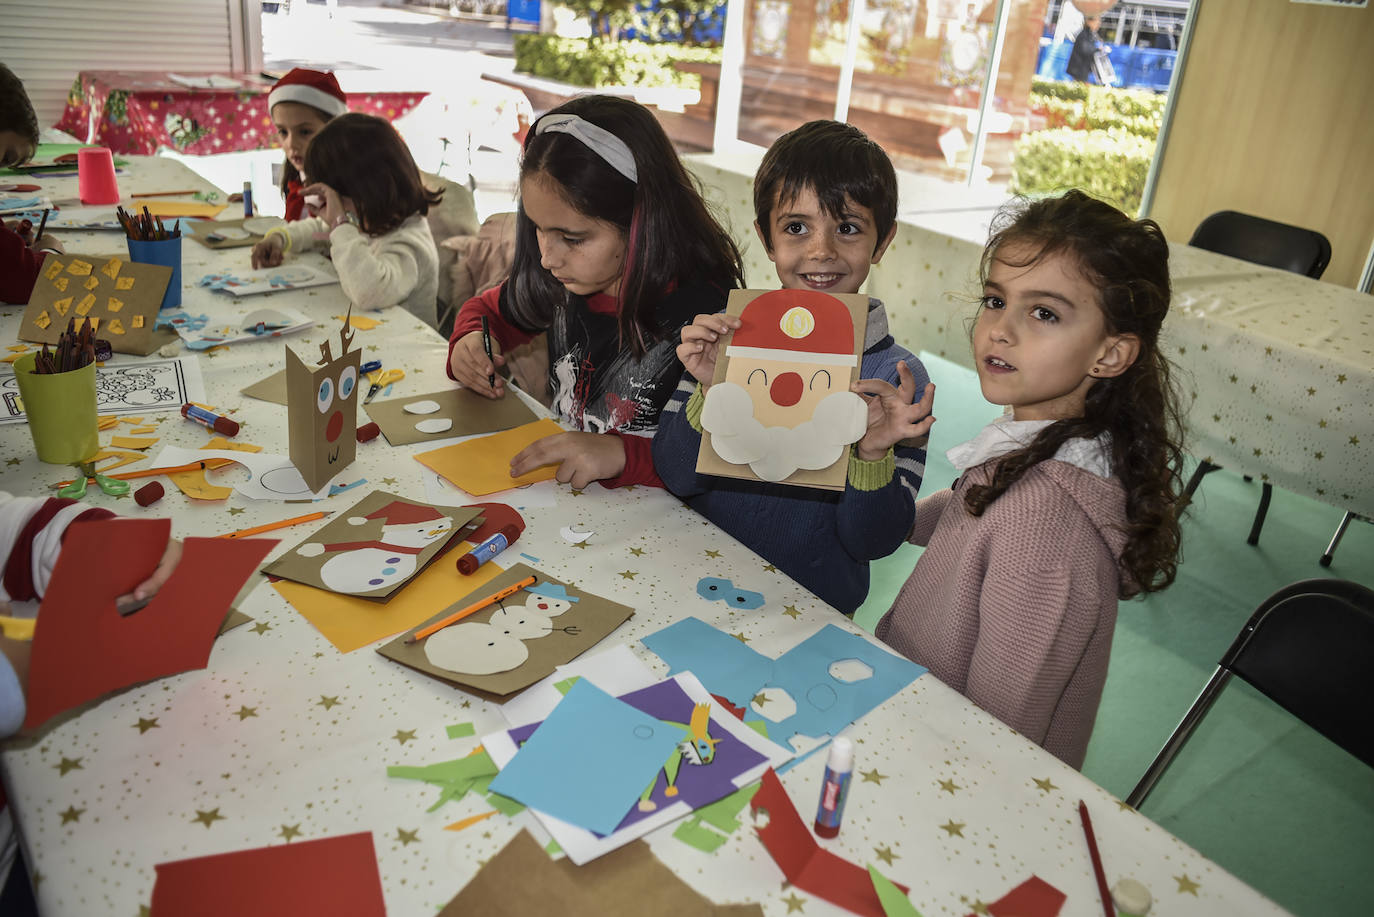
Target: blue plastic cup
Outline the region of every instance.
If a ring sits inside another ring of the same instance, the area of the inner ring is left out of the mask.
[[[172,274],[161,304],[161,310],[180,307],[182,296],[181,271],[181,237],[177,236],[163,240],[148,241],[131,239],[127,240],[130,260],[134,262],[166,266],[172,268]]]

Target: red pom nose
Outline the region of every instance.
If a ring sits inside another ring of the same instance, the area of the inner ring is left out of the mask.
[[[787,372],[779,375],[770,387],[770,397],[775,404],[784,407],[789,407],[796,404],[801,398],[804,390],[804,384],[801,376],[795,372]]]
[[[343,419],[341,411],[336,411],[331,417],[327,424],[326,433],[327,441],[331,443],[338,439],[343,427]]]

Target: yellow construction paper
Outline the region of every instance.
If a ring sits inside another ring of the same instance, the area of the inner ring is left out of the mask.
[[[116,318],[111,318],[107,326],[107,333],[115,335],[122,335],[126,333],[125,329],[120,319]]]
[[[129,432],[136,435],[150,434],[156,432],[157,428],[156,425],[147,425],[132,428]]]
[[[135,315],[132,317],[131,326],[134,328],[142,328],[145,324],[145,317],[142,315]]]
[[[88,262],[77,259],[71,262],[67,269],[68,273],[75,276],[85,276],[89,275],[92,269],[92,265]]]
[[[138,450],[146,449],[157,443],[160,438],[156,437],[147,438],[143,437],[123,436],[116,436],[111,437],[111,445],[117,448],[123,449]]]
[[[65,316],[71,305],[72,301],[72,297],[66,297],[61,299],[54,301],[52,305],[54,309],[60,315]]]
[[[138,425],[143,423],[143,417],[125,416],[118,419],[120,422],[131,425]]]
[[[107,307],[110,312],[119,312],[124,306],[124,301],[112,296],[107,299]]]
[[[133,288],[135,282],[135,278],[131,276],[117,277],[115,286],[117,290],[127,290]]]
[[[24,344],[13,344],[6,347],[8,351],[21,353],[28,351],[28,345]]]
[[[370,600],[331,592],[285,580],[272,583],[273,587],[341,652],[346,653],[415,627],[452,604],[456,596],[492,580],[505,571],[494,562],[485,563],[469,576],[462,575],[455,568],[456,560],[475,546],[469,542],[462,542],[438,558],[407,584],[385,604]]]
[[[112,279],[116,279],[119,274],[122,262],[117,258],[112,258],[101,268],[101,272]]]
[[[382,323],[381,321],[364,315],[352,315],[349,319],[350,327],[357,330],[372,330]],[[346,316],[340,315],[334,316],[336,320],[343,321]]]
[[[32,639],[36,626],[36,618],[20,618],[8,616],[0,616],[0,632],[9,639],[19,641],[28,641]]]
[[[69,282],[69,277],[61,276],[53,280],[53,286],[60,291],[64,292],[67,290]]]
[[[206,460],[206,469],[196,469],[168,474],[167,477],[187,496],[193,499],[208,500],[225,500],[233,493],[233,488],[211,484],[206,477],[206,471],[235,463],[225,457]],[[209,449],[228,449],[255,453],[261,451],[263,447],[247,443],[235,443],[216,435],[202,448]]]
[[[176,200],[142,200],[139,210],[146,209],[155,217],[215,217],[226,208],[228,204],[218,204],[203,202]],[[168,230],[172,229],[172,225],[165,225]]]
[[[87,293],[76,306],[76,313],[80,316],[87,316],[96,302],[96,298],[92,293]]]
[[[99,286],[100,281],[93,275],[88,277],[83,286],[87,291],[92,290]]]
[[[511,478],[509,465],[512,458],[530,444],[545,437],[566,431],[553,420],[545,418],[510,430],[416,455],[416,459],[468,493],[480,496],[554,478],[557,465],[542,466],[517,478]]]
[[[53,257],[49,257],[45,260],[50,266],[44,270],[44,275],[49,281],[54,281],[64,268],[64,265]]]
[[[121,421],[119,417],[115,416],[102,416],[97,419],[98,429],[103,431],[117,426]]]
[[[96,466],[101,473],[107,474],[115,469],[149,458],[143,453],[104,448],[91,459],[92,464]],[[101,462],[109,459],[119,459],[113,463],[101,466]],[[99,420],[104,421],[105,417]]]

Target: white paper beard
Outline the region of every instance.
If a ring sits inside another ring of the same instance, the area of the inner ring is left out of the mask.
[[[780,482],[799,469],[814,470],[827,468],[838,459],[846,447],[863,436],[867,426],[867,406],[859,395],[846,391],[833,392],[818,403],[811,419],[793,427],[765,427],[754,418],[754,405],[749,392],[737,383],[721,382],[710,387],[706,394],[701,415],[702,428],[711,434],[713,448],[722,459],[732,464],[747,464],[763,481]]]
[[[425,640],[423,648],[430,663],[441,669],[471,675],[487,675],[511,670],[523,664],[528,658],[528,650],[522,641],[503,632],[500,628],[484,623],[460,623],[440,630]]]

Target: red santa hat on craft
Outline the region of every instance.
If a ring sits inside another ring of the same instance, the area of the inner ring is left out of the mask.
[[[854,328],[851,313],[843,302],[828,294],[809,290],[780,290],[763,294],[747,304],[740,317],[742,325],[734,334],[726,353],[732,358],[776,360],[838,366],[853,366],[858,362],[853,352]]]
[[[354,551],[372,549],[398,554],[418,554],[431,544],[433,534],[452,527],[453,521],[451,517],[431,507],[398,501],[394,501],[364,516],[352,516],[347,520],[350,525],[361,526],[371,520],[380,519],[384,522],[382,531],[376,540],[339,542],[324,544],[313,542],[301,546],[297,552],[307,556],[316,556],[324,552]],[[437,529],[417,539],[412,534],[416,527],[434,523]],[[442,526],[437,526],[441,522],[447,523]]]
[[[269,110],[281,102],[295,102],[311,106],[325,113],[331,118],[348,112],[346,97],[333,73],[300,68],[295,68],[281,78],[269,94]]]

